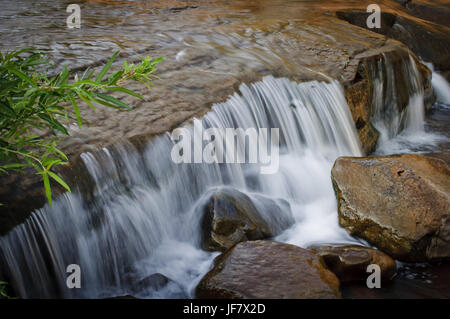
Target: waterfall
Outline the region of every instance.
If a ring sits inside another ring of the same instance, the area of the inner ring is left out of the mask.
[[[450,85],[447,81],[442,75],[435,71],[433,64],[424,62],[424,63],[432,72],[432,85],[434,89],[436,96],[438,104],[439,103],[447,105],[450,105]]]
[[[408,57],[401,58],[399,63],[394,64],[398,55],[383,53],[383,59],[379,60],[373,77],[374,89],[372,106],[373,110],[373,123],[380,133],[381,143],[398,136],[403,130],[409,131],[420,132],[424,132],[424,92],[420,74],[413,58],[408,53]],[[407,101],[407,105],[401,104]]]
[[[380,133],[376,154],[381,155],[435,150],[439,142],[445,138],[437,134],[425,131],[425,122],[424,89],[422,76],[419,72],[416,62],[409,53],[383,53],[383,58],[378,61],[372,72],[373,83],[372,120],[375,127]],[[436,80],[433,80],[432,85],[436,90]]]
[[[171,159],[171,151],[175,143],[169,134],[159,136],[150,141],[144,150],[138,150],[130,143],[105,148],[97,153],[85,153],[81,155],[87,174],[94,183],[89,199],[74,184],[72,193],[67,193],[54,200],[53,207],[46,206],[34,212],[28,220],[0,238],[1,273],[11,284],[15,292],[24,298],[40,297],[99,298],[130,294],[145,298],[174,297],[192,297],[197,283],[209,269],[216,254],[201,250],[201,214],[198,207],[210,189],[225,185],[243,191],[256,202],[262,196],[289,201],[296,223],[275,239],[303,246],[321,242],[329,243],[358,242],[338,226],[336,202],[330,179],[331,166],[337,157],[343,155],[361,156],[361,152],[355,128],[341,86],[337,81],[296,83],[284,78],[265,77],[262,81],[249,85],[241,85],[240,94],[236,93],[224,103],[214,105],[210,112],[186,127],[193,132],[196,127],[211,128],[280,128],[279,169],[275,174],[260,174],[257,164],[198,163],[188,164],[175,164]],[[71,264],[79,264],[81,271],[81,289],[68,289],[66,285],[66,267]],[[138,283],[156,273],[162,274],[173,280],[161,289],[144,287]]]

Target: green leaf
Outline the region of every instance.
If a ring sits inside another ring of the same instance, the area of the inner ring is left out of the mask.
[[[117,91],[125,93],[129,95],[134,96],[142,100],[145,99],[140,95],[130,90],[122,87],[107,87],[104,89],[111,91]]]
[[[24,81],[28,83],[34,87],[36,87],[37,86],[35,82],[29,77],[26,74],[19,70],[9,65],[5,67],[8,71],[14,74],[20,78]]]
[[[85,79],[88,73],[91,69],[89,66],[82,74],[80,79],[83,80]]]
[[[122,107],[131,110],[132,108],[123,102],[113,97],[106,94],[100,93],[96,93],[95,95],[100,98],[115,105],[119,107]]]
[[[79,108],[75,100],[71,94],[70,93],[69,98],[73,106],[74,111],[76,116],[79,128],[83,127],[82,126],[82,120]]]
[[[151,65],[152,66],[156,65],[156,64],[161,62],[165,60],[165,58],[163,57],[159,57],[155,59],[151,62],[150,66]]]
[[[118,55],[120,51],[116,51],[113,55],[105,65],[95,79],[96,82],[101,82],[103,78],[106,74],[110,68],[112,64]]]
[[[14,163],[12,164],[8,164],[0,165],[1,168],[6,169],[17,169],[22,168],[28,166],[25,164],[18,163]]]
[[[72,85],[75,86],[79,86],[83,84],[88,84],[93,86],[97,86],[100,85],[96,82],[89,80],[80,80],[76,82]]]
[[[47,171],[43,171],[42,174],[44,185],[45,192],[50,206],[52,206],[52,197],[50,185],[49,177],[47,173]]]
[[[60,75],[59,76],[56,84],[59,85],[68,83],[67,82],[67,80],[69,76],[69,72],[66,64],[64,67],[64,69]]]
[[[124,73],[123,69],[112,74],[108,79],[109,86],[110,85],[115,85],[123,75]]]
[[[40,113],[38,116],[42,119],[46,121],[51,124],[52,128],[52,129],[57,130],[65,134],[65,135],[69,135],[69,134],[66,128],[60,123],[58,121],[47,114],[45,113]]]
[[[33,47],[29,48],[27,48],[16,51],[11,52],[10,54],[6,55],[4,59],[6,60],[10,60],[19,55],[23,53],[28,52],[35,50],[35,48]]]
[[[76,92],[79,98],[87,104],[88,104],[91,109],[95,110],[95,108],[92,102],[91,101],[92,99],[95,103],[95,100],[93,100],[93,97],[86,91],[82,89],[78,89],[80,90],[76,90]]]
[[[59,155],[66,161],[68,161],[68,157],[60,150],[56,148],[53,148],[53,151]]]
[[[57,158],[48,158],[42,162],[42,165],[46,167],[47,170],[50,170],[51,167],[56,164],[60,164],[61,162],[61,160]]]
[[[6,115],[9,115],[15,117],[16,115],[14,111],[9,105],[4,103],[0,101],[0,113],[2,113]]]
[[[69,192],[71,192],[71,190],[69,186],[57,175],[54,173],[50,171],[48,171],[48,173],[50,176],[51,177],[62,186]]]

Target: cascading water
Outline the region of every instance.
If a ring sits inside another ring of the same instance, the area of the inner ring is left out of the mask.
[[[396,70],[396,65],[391,61],[392,57],[383,53],[383,59],[378,62],[377,71],[374,77],[373,112],[373,120],[375,127],[379,130],[381,142],[394,138],[404,130],[413,131],[424,131],[424,93],[423,86],[421,82],[421,76],[418,71],[416,64],[412,57],[401,59],[401,70]],[[403,108],[400,104],[399,97],[402,89],[409,99],[407,107]]]
[[[409,54],[405,57],[401,58],[399,64],[394,64],[395,56],[384,54],[383,59],[378,62],[373,75],[374,89],[372,106],[373,114],[373,124],[380,133],[376,155],[388,154],[416,152],[420,150],[426,150],[431,151],[438,143],[442,141],[443,137],[425,130],[425,120],[424,89],[422,77],[419,72],[417,64],[413,57]],[[406,104],[402,106],[402,98],[406,100]],[[435,80],[432,85],[435,86]]]
[[[434,89],[438,103],[450,106],[450,85],[447,81],[442,75],[435,71],[433,64],[424,62],[424,63],[432,72],[432,85]]]
[[[266,77],[261,82],[240,87],[241,95],[235,94],[225,103],[215,105],[203,119],[197,120],[188,129],[192,130],[195,126],[223,128],[280,128],[280,165],[277,174],[263,175],[251,164],[174,164],[170,154],[174,144],[169,135],[160,136],[152,140],[141,154],[130,144],[105,149],[95,154],[86,153],[81,156],[95,185],[90,200],[84,200],[79,191],[60,196],[51,208],[47,206],[33,213],[27,221],[0,239],[1,270],[21,297],[103,297],[130,294],[140,297],[192,297],[194,288],[217,254],[201,250],[201,236],[199,204],[203,195],[214,187],[225,185],[240,189],[257,202],[258,194],[273,198],[281,198],[289,201],[295,220],[295,225],[280,235],[276,239],[302,246],[320,242],[357,242],[338,226],[336,204],[329,173],[335,158],[342,155],[361,155],[355,128],[340,84],[334,80],[329,83],[310,82],[298,84],[285,79]],[[77,263],[81,267],[82,289],[68,289],[66,285],[66,266]],[[173,280],[161,290],[140,286],[140,281],[155,273],[160,273]]]

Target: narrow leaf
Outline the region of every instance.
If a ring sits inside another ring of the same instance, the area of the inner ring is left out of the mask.
[[[111,91],[117,91],[122,92],[127,94],[138,98],[142,100],[145,99],[140,95],[130,90],[122,87],[107,87],[104,89]]]
[[[106,101],[116,105],[120,107],[122,107],[131,110],[132,108],[123,102],[113,97],[106,94],[100,93],[96,93],[96,96]]]
[[[76,116],[79,128],[83,127],[82,126],[82,120],[79,108],[75,100],[71,94],[70,93],[69,98],[73,106],[74,111]]]
[[[101,82],[103,78],[106,74],[110,68],[112,64],[118,55],[119,53],[119,51],[116,51],[113,55],[105,65],[95,79],[96,82]]]
[[[70,188],[59,176],[54,173],[50,171],[48,171],[48,173],[50,176],[51,177],[62,186],[69,192],[71,192]]]
[[[42,174],[44,185],[45,191],[48,201],[50,205],[51,207],[52,205],[52,197],[50,185],[49,177],[47,173],[47,171],[43,171]]]

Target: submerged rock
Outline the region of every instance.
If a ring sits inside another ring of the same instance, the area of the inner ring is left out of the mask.
[[[356,158],[345,157],[337,159],[332,170],[332,179],[338,202],[339,223],[351,234],[363,238],[396,259],[404,261],[421,261],[438,259],[450,257],[450,171],[447,163],[437,158],[416,154],[397,155],[376,157]]]
[[[170,284],[168,283],[173,281],[164,275],[159,273],[155,273],[141,280],[137,283],[135,288],[139,291],[145,289],[159,290]]]
[[[315,298],[340,298],[338,278],[324,266],[320,256],[311,251],[293,245],[270,241],[251,241],[241,243],[216,258],[214,267],[200,282],[196,290],[196,297],[201,298],[287,298],[292,299]]]
[[[169,298],[188,298],[188,295],[183,287],[177,282],[160,273],[155,273],[137,281],[133,280],[130,281],[131,291],[133,295],[139,298],[158,297],[165,295]]]
[[[288,202],[280,199],[276,200],[260,195],[253,195],[252,198],[237,190],[230,188],[219,188],[213,192],[204,208],[204,215],[202,221],[203,241],[203,245],[206,250],[216,250],[225,251],[240,241],[263,239],[277,235],[294,223],[294,219]]]
[[[383,279],[390,280],[395,275],[396,269],[396,264],[393,259],[381,251],[367,247],[355,245],[329,246],[324,246],[311,246],[310,248],[323,258],[326,265],[333,273],[335,273],[341,282],[347,282],[365,280],[369,274],[367,272],[367,266],[371,264],[375,264],[379,266],[381,271],[381,275]]]

